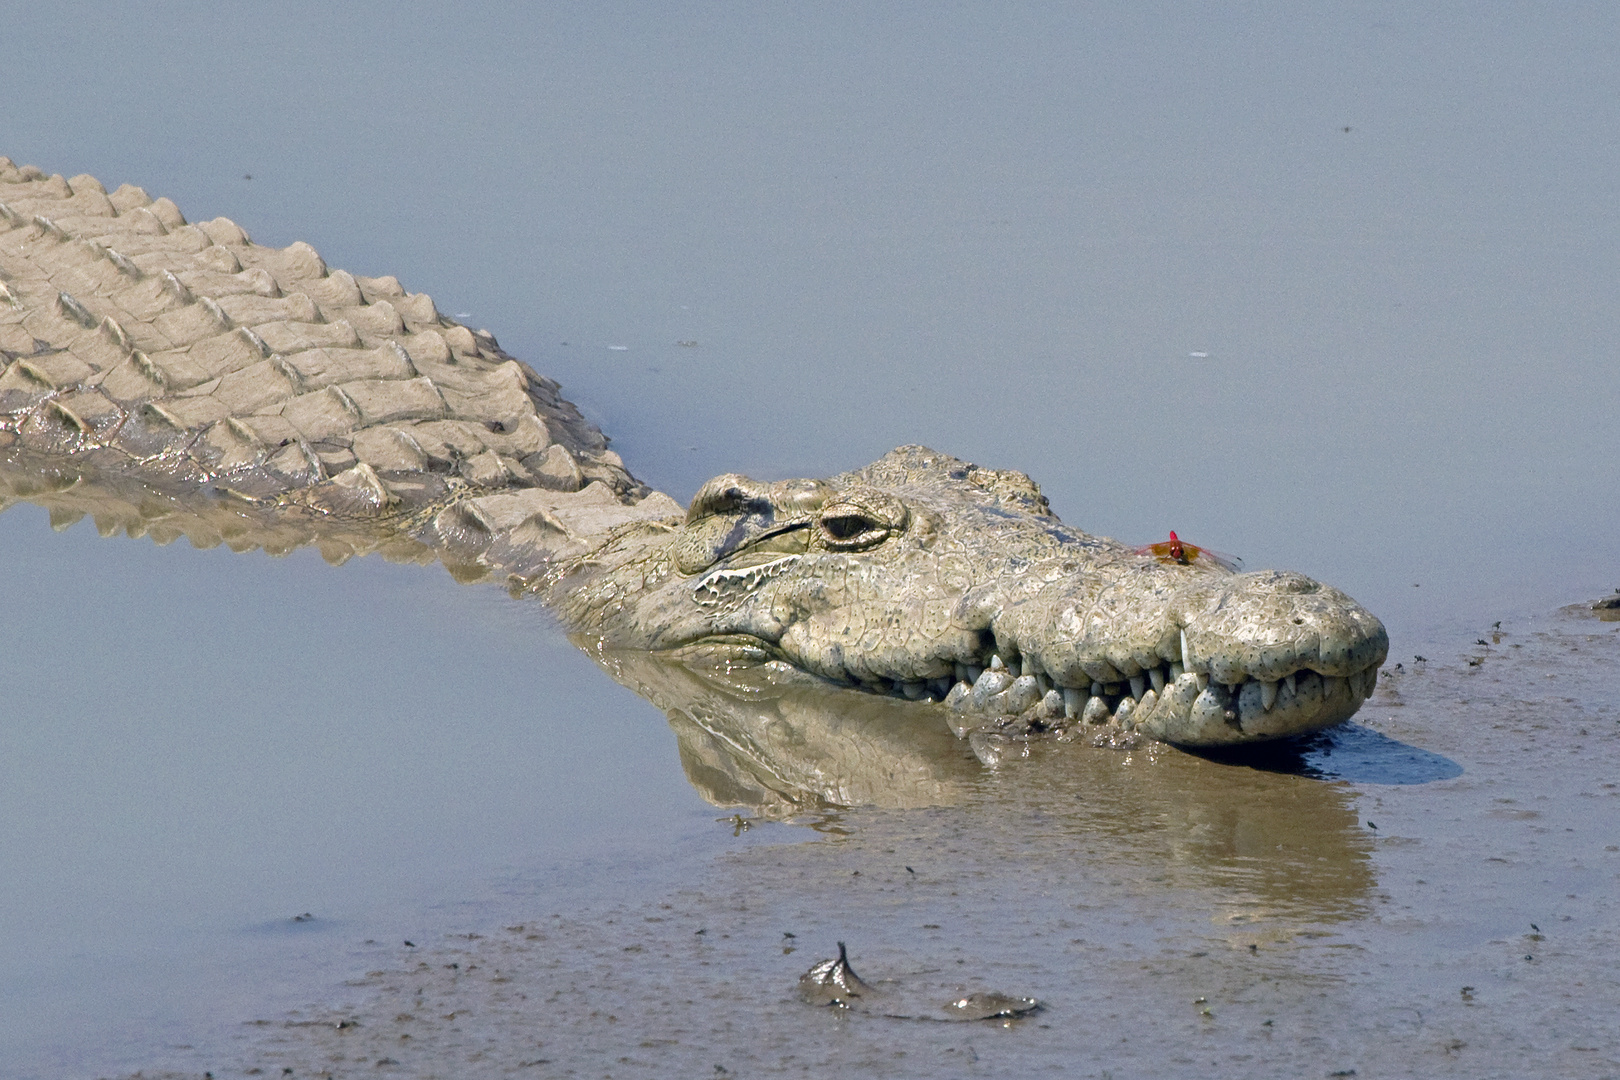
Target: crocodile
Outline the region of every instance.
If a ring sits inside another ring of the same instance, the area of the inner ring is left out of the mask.
[[[943,705],[949,727],[990,762],[1012,741],[1083,734],[1099,743],[1154,739],[1193,748],[1255,743],[1312,732],[1347,720],[1372,692],[1389,644],[1383,624],[1339,590],[1290,571],[1243,572],[1160,547],[1139,549],[1064,525],[1030,477],[910,445],[839,477],[762,482],[734,473],[707,481],[686,506],[638,481],[556,384],[392,279],[331,270],[308,243],[265,248],[225,217],[191,224],[173,203],[126,184],[111,192],[89,175],[62,178],[0,157],[0,493],[48,506],[57,525],[91,513],[103,532],[281,552],[314,544],[330,562],[373,551],[394,559],[441,560],[461,580],[493,579],[549,603],[570,630],[597,650],[642,650],[707,665],[771,664],[838,687]]]

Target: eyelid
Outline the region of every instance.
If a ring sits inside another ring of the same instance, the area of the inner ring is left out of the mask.
[[[866,510],[857,506],[841,506],[833,508],[819,517],[817,523],[821,541],[830,550],[859,550],[875,546],[888,538],[894,530],[887,522],[875,518]],[[844,523],[849,528],[840,528],[833,523]]]
[[[897,531],[905,529],[910,519],[910,512],[905,503],[885,492],[873,490],[864,490],[848,493],[822,507],[819,516],[823,519],[855,516],[871,521],[874,525]]]
[[[882,523],[872,520],[869,516],[852,510],[843,512],[823,515],[819,522],[823,530],[838,539],[849,539],[864,533],[886,528]],[[841,528],[833,523],[851,522],[851,527]]]

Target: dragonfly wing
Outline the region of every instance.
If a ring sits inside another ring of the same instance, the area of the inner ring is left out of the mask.
[[[1219,568],[1232,572],[1240,572],[1244,563],[1241,558],[1190,543],[1179,539],[1157,542],[1135,548],[1136,554],[1153,557],[1167,564],[1197,565],[1207,568]]]

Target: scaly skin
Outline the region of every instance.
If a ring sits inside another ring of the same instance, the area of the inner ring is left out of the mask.
[[[1340,592],[1298,575],[1171,564],[1062,525],[1026,475],[988,470],[918,447],[902,447],[864,469],[830,479],[762,484],[731,474],[706,483],[688,510],[636,481],[553,384],[502,352],[491,335],[464,329],[394,282],[330,271],[310,247],[260,248],[227,219],[189,226],[174,206],[126,185],[110,196],[90,177],[48,177],[0,158],[0,463],[14,495],[48,502],[56,513],[97,513],[134,534],[160,530],[206,542],[275,531],[275,548],[318,542],[329,558],[414,544],[438,554],[465,579],[495,573],[551,602],[571,625],[611,647],[773,658],[835,683],[951,705],[954,726],[988,761],[987,739],[1088,728],[1202,746],[1259,741],[1316,730],[1347,719],[1370,693],[1388,644],[1382,624]]]
[[[726,475],[704,485],[679,529],[660,536],[639,533],[602,546],[591,561],[547,582],[548,597],[575,624],[615,648],[667,650],[700,646],[760,653],[833,681],[883,693],[944,699],[960,712],[1022,717],[1015,730],[1066,727],[1065,721],[1109,722],[1171,742],[1206,746],[1258,741],[1317,730],[1348,718],[1371,693],[1388,645],[1383,625],[1341,592],[1293,573],[1242,573],[1166,562],[1062,525],[1026,475],[982,469],[920,447],[902,447],[864,469],[827,480],[762,484]]]

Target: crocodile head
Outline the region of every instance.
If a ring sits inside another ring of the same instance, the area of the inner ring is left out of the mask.
[[[984,469],[920,447],[901,447],[863,469],[830,479],[759,483],[737,474],[714,478],[695,495],[683,524],[649,545],[598,559],[589,580],[568,590],[564,605],[575,622],[621,647],[761,652],[838,683],[916,699],[930,697],[979,715],[1045,715],[1057,723],[1119,724],[1183,746],[1256,742],[1313,731],[1348,719],[1371,692],[1388,644],[1383,624],[1340,591],[1294,573],[1247,573],[1167,562],[1061,524],[1027,475]]]

